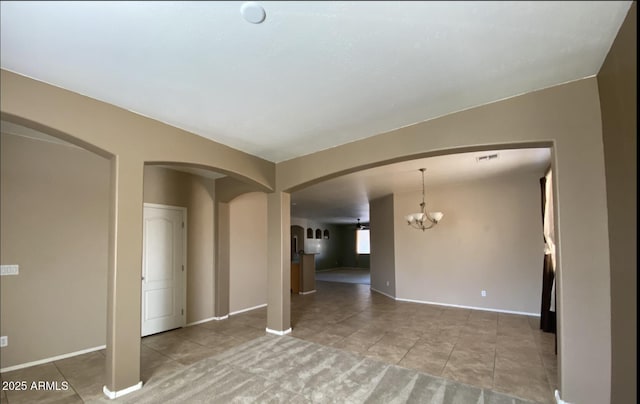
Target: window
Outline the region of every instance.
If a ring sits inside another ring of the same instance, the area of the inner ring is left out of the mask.
[[[370,230],[356,230],[356,250],[357,254],[370,254]]]

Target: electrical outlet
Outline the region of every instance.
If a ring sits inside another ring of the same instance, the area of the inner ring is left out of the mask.
[[[0,275],[4,276],[5,275],[18,275],[19,273],[19,265],[0,265]]]
[[[488,296],[487,295],[487,294],[486,290],[482,290],[481,292],[481,296],[484,297]]]
[[[8,346],[8,336],[1,336],[0,339],[0,347],[4,347]]]
[[[390,282],[388,281],[386,281],[386,286],[389,286],[390,284]]]

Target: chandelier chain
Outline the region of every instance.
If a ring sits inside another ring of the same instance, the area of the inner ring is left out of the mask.
[[[433,227],[441,220],[443,216],[442,212],[426,212],[425,191],[425,181],[424,177],[426,169],[421,167],[419,170],[422,175],[422,201],[420,204],[420,212],[411,214],[405,217],[405,219],[409,226],[424,231]]]
[[[422,202],[420,206],[422,207],[422,211],[424,214],[424,210],[426,206],[425,199],[425,185],[424,174],[426,169],[425,168],[421,168],[420,170],[422,174]]]

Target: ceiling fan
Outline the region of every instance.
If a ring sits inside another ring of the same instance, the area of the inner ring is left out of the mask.
[[[369,225],[367,224],[362,224],[361,225],[360,220],[358,217],[356,227],[357,230],[369,230]]]

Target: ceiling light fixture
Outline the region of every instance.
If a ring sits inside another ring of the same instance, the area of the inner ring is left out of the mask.
[[[425,195],[425,191],[424,174],[426,170],[425,168],[418,169],[422,174],[422,201],[420,204],[420,212],[407,215],[405,219],[410,226],[414,228],[419,229],[423,231],[431,228],[435,226],[444,216],[442,212],[426,212]]]
[[[367,225],[361,224],[359,217],[357,220],[356,229],[359,230],[369,230],[369,226]]]
[[[246,21],[253,24],[260,24],[265,20],[266,16],[265,10],[262,6],[255,2],[245,2],[240,9],[241,14]]]

